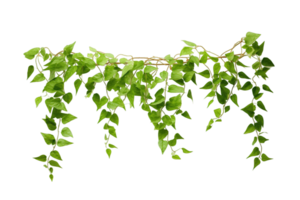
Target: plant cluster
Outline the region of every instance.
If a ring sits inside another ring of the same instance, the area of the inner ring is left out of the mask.
[[[77,118],[66,109],[66,104],[70,104],[73,98],[73,93],[65,90],[65,85],[72,75],[78,76],[74,83],[75,95],[83,84],[86,89],[86,98],[91,97],[96,106],[96,110],[100,112],[98,123],[103,123],[105,145],[106,153],[110,159],[113,150],[116,146],[110,142],[111,136],[117,138],[116,128],[119,124],[119,119],[116,108],[126,109],[124,102],[128,99],[130,108],[134,108],[134,103],[139,97],[139,106],[145,111],[158,134],[158,145],[163,155],[169,145],[171,152],[172,158],[180,161],[179,150],[186,154],[193,152],[185,148],[173,149],[177,144],[177,140],[183,140],[183,136],[178,133],[171,137],[169,133],[174,129],[176,133],[176,121],[182,117],[192,119],[187,111],[182,109],[182,101],[184,94],[193,101],[192,91],[185,86],[189,83],[197,85],[196,80],[197,75],[209,81],[199,89],[209,91],[206,98],[210,98],[207,108],[216,100],[221,106],[214,110],[215,117],[209,120],[206,131],[210,130],[215,122],[221,122],[223,115],[230,110],[229,100],[239,107],[237,94],[233,92],[235,87],[242,91],[252,91],[253,97],[250,103],[241,109],[246,114],[250,117],[251,122],[246,128],[244,134],[255,133],[252,145],[258,144],[247,158],[254,157],[254,169],[263,161],[267,161],[272,159],[262,152],[262,144],[269,140],[263,136],[264,119],[262,115],[255,113],[257,107],[264,111],[268,111],[261,99],[263,95],[261,90],[273,92],[266,84],[258,86],[254,79],[259,76],[264,79],[268,78],[267,73],[274,65],[272,61],[266,57],[261,58],[264,47],[264,42],[260,44],[256,41],[261,35],[249,31],[244,38],[235,43],[233,47],[219,55],[207,50],[202,46],[185,40],[181,40],[187,45],[182,48],[181,52],[173,57],[167,54],[164,58],[158,57],[136,57],[120,54],[116,56],[110,53],[105,53],[90,47],[90,52],[85,56],[80,53],[73,53],[75,43],[65,46],[63,50],[56,54],[52,53],[48,47],[33,48],[24,53],[25,57],[31,60],[35,59],[35,68],[32,64],[28,67],[27,78],[28,80],[36,68],[38,72],[30,83],[41,82],[45,83],[43,91],[46,95],[35,98],[36,108],[43,100],[49,112],[43,120],[51,133],[41,133],[46,144],[52,146],[52,150],[48,153],[33,158],[45,163],[44,167],[50,171],[49,178],[53,181],[53,167],[61,168],[59,162],[63,160],[57,148],[74,144],[68,138],[72,138],[73,134],[69,127],[65,127],[60,130],[60,125],[66,125]],[[244,57],[256,59],[252,66],[255,75],[249,77],[241,69],[250,67],[239,61]],[[85,82],[81,76],[94,70],[99,70],[96,74],[89,77]],[[96,90],[97,84],[104,84],[106,90],[101,92]],[[240,53],[233,52],[240,45]],[[208,60],[212,61],[212,67],[208,66]],[[42,66],[40,59],[47,63]],[[154,96],[149,93],[154,90]],[[111,97],[113,92],[116,97]],[[202,71],[202,66],[206,68]]]

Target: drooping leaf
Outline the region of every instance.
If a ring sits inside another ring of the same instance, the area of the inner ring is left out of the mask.
[[[269,59],[270,58],[264,57],[261,62],[262,65],[266,67],[274,67],[274,66],[273,62]]]
[[[233,103],[234,103],[239,107],[237,100],[237,96],[238,95],[235,94],[231,95],[230,99],[231,99]]]
[[[269,87],[268,85],[264,84],[263,83],[263,88],[262,86],[263,90],[268,91],[273,93],[273,92]]]
[[[221,114],[221,109],[219,108],[217,109],[215,109],[214,112],[216,117],[219,118]]]
[[[258,140],[260,143],[264,143],[270,139],[268,139],[262,136],[258,136]]]
[[[208,82],[202,87],[199,89],[212,89],[213,87],[213,83],[210,81]]]
[[[68,92],[70,93],[68,93],[64,95],[63,96],[63,100],[67,103],[69,104],[72,100],[73,96],[72,93]]]
[[[78,91],[82,83],[83,82],[79,79],[77,79],[74,83],[74,84],[76,91],[76,95]]]
[[[106,151],[107,154],[110,159],[111,153],[111,149],[107,148]]]
[[[58,163],[57,161],[51,160],[50,159],[49,163],[51,166],[56,167],[62,168]]]
[[[176,160],[181,160],[181,158],[177,155],[172,155],[172,158]]]
[[[262,154],[261,157],[262,161],[265,161],[272,160],[272,158],[269,158],[266,154]]]
[[[221,67],[220,63],[215,63],[213,67],[213,70],[214,74],[218,74],[221,68]]]
[[[34,67],[35,66],[31,65],[28,67],[27,74],[27,79],[31,76],[34,71]]]
[[[53,135],[51,134],[41,133],[47,145],[51,144],[54,145],[55,143],[55,139]]]
[[[183,153],[187,153],[185,154],[189,153],[192,153],[192,151],[190,151],[184,148],[182,148]]]
[[[250,79],[245,73],[241,71],[241,72],[238,73],[239,77],[245,79]]]
[[[252,89],[253,86],[251,82],[249,81],[248,81],[242,86],[241,90],[247,91],[248,90]]]
[[[251,118],[254,116],[254,112],[256,108],[256,106],[252,103],[249,104],[245,107],[241,109],[243,111],[248,114]]]
[[[38,106],[42,101],[42,97],[40,96],[36,98],[35,101],[36,107],[38,107]]]
[[[191,119],[191,118],[188,112],[186,111],[180,115],[182,115],[182,116],[186,118]]]
[[[159,140],[158,143],[158,145],[161,150],[162,154],[164,153],[168,145],[168,141],[163,140]]]
[[[119,119],[117,114],[115,112],[112,116],[111,114],[110,121],[116,124],[117,126],[119,123]]]
[[[190,89],[189,90],[187,96],[189,98],[193,101],[192,93]]]
[[[257,156],[254,160],[254,166],[253,170],[261,163],[258,157]]]
[[[28,51],[24,53],[24,56],[28,59],[32,60],[35,56],[36,55],[36,53],[37,55],[40,50],[40,48],[36,47],[38,48],[33,48]]]
[[[243,133],[246,134],[251,133],[255,131],[255,128],[253,124],[249,124],[245,132]]]
[[[260,151],[258,147],[255,147],[251,153],[247,158],[254,156],[258,156],[260,153]]]
[[[181,96],[180,94],[174,97],[172,97],[169,99],[170,100],[166,102],[166,109],[169,111],[175,110],[180,108],[181,106]]]
[[[257,141],[257,137],[254,137],[254,139],[252,143],[253,146]]]
[[[261,102],[263,101],[258,101],[257,104],[257,106],[263,110],[267,111],[263,103]]]
[[[49,118],[46,114],[46,118],[44,119],[43,119],[47,126],[49,130],[53,131],[56,130],[56,124],[54,120],[54,119]]]
[[[111,144],[107,145],[111,148],[117,148],[115,145]]]

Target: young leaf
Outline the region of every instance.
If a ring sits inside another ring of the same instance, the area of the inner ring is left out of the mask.
[[[40,96],[41,97],[37,97],[35,100],[36,107],[38,107],[38,106],[42,101],[42,97]]]
[[[196,44],[195,43],[184,40],[182,40],[186,45],[191,46],[196,46]]]
[[[71,130],[67,127],[64,127],[61,131],[62,136],[67,137],[73,137]]]
[[[52,182],[54,177],[53,175],[54,174],[50,174],[49,177]]]
[[[180,56],[184,55],[188,55],[193,54],[193,50],[192,52],[193,48],[191,47],[183,47],[183,48],[180,53]]]
[[[261,34],[257,34],[252,32],[247,32],[246,35],[245,40],[244,38],[245,44],[250,46],[251,45],[259,38]]]
[[[255,128],[253,124],[249,124],[245,132],[243,133],[246,134],[251,133],[255,131]]]
[[[184,93],[184,88],[182,87],[180,87],[176,85],[170,85],[168,88],[168,92],[171,93]]]
[[[31,83],[34,82],[40,82],[45,80],[45,77],[43,73],[40,73],[36,75],[31,82]]]
[[[230,110],[230,106],[226,106],[225,109],[225,113],[226,113]]]
[[[31,64],[28,68],[27,75],[27,79],[31,76],[34,71],[34,66],[32,65]]]
[[[215,109],[214,112],[216,117],[219,118],[221,114],[221,108],[217,108],[219,109]]]
[[[190,151],[184,148],[182,148],[183,153],[187,153],[185,154],[189,153],[192,153],[192,151]]]

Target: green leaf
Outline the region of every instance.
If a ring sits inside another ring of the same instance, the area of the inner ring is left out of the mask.
[[[49,130],[52,130],[50,131],[56,130],[56,124],[54,120],[54,119],[49,118],[46,114],[46,119],[43,119],[45,122]]]
[[[245,65],[239,61],[237,61],[237,65],[239,66],[246,67],[244,68],[250,67]]]
[[[188,71],[190,72],[186,72],[183,77],[183,78],[185,82],[189,82],[193,77],[195,73],[195,71]]]
[[[271,160],[274,158],[269,158],[266,154],[262,154],[261,157],[262,161],[266,161]]]
[[[221,95],[217,92],[216,91],[217,95],[217,99],[220,104],[225,104],[226,103],[226,99]]]
[[[256,106],[252,103],[249,104],[245,107],[242,109],[241,110],[245,112],[252,118],[254,116],[254,112],[256,108]]]
[[[215,63],[213,67],[213,70],[214,74],[218,74],[221,68],[221,67],[220,63]]]
[[[240,78],[247,79],[251,79],[243,72],[239,72],[238,74]]]
[[[162,118],[163,122],[168,126],[171,126],[172,125],[172,121],[170,117],[168,115],[164,115]]]
[[[184,116],[182,117],[185,117],[189,119],[191,119],[191,118],[188,112],[186,111],[180,115]]]
[[[246,134],[251,133],[255,131],[255,126],[253,124],[249,124],[245,132],[243,133]]]
[[[61,147],[73,144],[73,143],[68,141],[64,139],[59,139],[57,143],[57,146]]]
[[[260,56],[261,56],[264,48],[264,41],[259,47],[257,52],[255,53]]]
[[[61,132],[62,136],[67,137],[73,137],[71,130],[67,127],[64,127]]]
[[[213,90],[209,92],[205,98],[210,97],[214,97],[215,95],[215,91]]]
[[[144,69],[144,73],[149,73],[153,71],[158,69],[158,68],[151,66],[146,66]]]
[[[234,52],[232,51],[229,53],[225,54],[225,55],[229,61],[232,61],[234,57]]]
[[[190,89],[189,90],[187,96],[189,98],[193,101],[192,93]]]
[[[70,93],[68,93],[64,95],[63,96],[63,100],[67,103],[69,104],[72,100],[73,96],[72,97],[72,93],[68,92]]]
[[[119,96],[115,96],[117,97],[114,97],[112,101],[108,101],[107,105],[107,109],[109,109],[113,111],[117,108],[120,107],[118,108],[123,108],[125,106],[123,101],[122,100]]]
[[[264,121],[263,116],[259,114],[260,115],[256,115],[255,118],[256,121],[262,125],[260,126],[264,126]]]
[[[182,103],[181,100],[181,96],[180,94],[178,95],[170,98],[169,101],[166,102],[166,108],[168,111],[177,110],[175,109],[180,109]]]
[[[164,153],[168,145],[168,141],[163,140],[159,140],[158,143],[159,146],[161,150],[162,154]]]
[[[247,91],[248,90],[252,89],[253,86],[251,82],[249,81],[248,81],[242,86],[241,90]]]
[[[208,122],[206,126],[205,132],[212,130],[211,129],[211,127],[214,123],[215,125],[216,120],[215,116],[214,118],[211,118]]]
[[[213,87],[213,83],[210,81],[208,82],[202,87],[199,89],[212,89]]]
[[[226,113],[230,110],[230,106],[226,106],[225,109],[225,113]]]
[[[192,151],[190,151],[184,148],[182,148],[183,153],[187,153],[185,154],[189,153],[192,153]]]
[[[121,58],[120,61],[121,64],[123,64],[127,62],[129,60],[126,58]]]
[[[159,140],[163,140],[168,134],[168,130],[166,129],[162,129],[158,131],[158,138]]]
[[[36,53],[37,55],[40,50],[40,48],[36,47],[38,48],[33,48],[28,51],[24,53],[24,56],[28,59],[32,60],[35,56],[36,55]]]
[[[54,180],[54,174],[48,174],[48,179],[49,179],[52,184]]]
[[[214,62],[218,62],[219,59],[217,57],[213,57],[208,54],[207,54],[210,59]]]
[[[106,65],[106,64],[109,59],[108,58],[107,59],[105,55],[101,53],[100,56],[101,57],[98,57],[96,61],[98,65],[102,66]]]
[[[224,65],[227,70],[232,73],[236,74],[238,72],[235,71],[234,64],[232,62],[228,61],[226,61]]]
[[[232,76],[229,75],[225,72],[220,72],[219,74],[220,78],[227,79],[225,80],[231,81],[232,77]],[[217,80],[217,79],[216,78],[216,80]]]
[[[263,66],[268,67],[274,67],[274,66],[273,62],[269,59],[270,58],[264,57],[261,62]]]
[[[42,97],[40,96],[36,98],[35,101],[36,107],[38,107],[38,106],[42,101]]]
[[[168,72],[164,71],[163,70],[160,74],[160,78],[161,76],[162,80],[165,80],[167,78],[168,74]]]
[[[76,91],[76,95],[78,91],[80,86],[81,86],[82,82],[80,79],[77,79],[74,83],[74,84]]]
[[[100,117],[98,121],[98,123],[102,121],[102,120],[106,118],[108,112],[104,109],[101,111]]]
[[[114,113],[112,116],[111,114],[110,121],[116,124],[117,126],[119,124],[119,120],[118,115]]]
[[[51,98],[46,99],[45,104],[46,102],[47,107],[53,107],[59,110],[62,110],[67,111],[65,107],[65,105],[62,101],[61,103],[61,99],[57,98],[55,98],[51,97]]]
[[[61,157],[58,151],[57,150],[53,150],[52,152],[51,150],[50,156],[52,156],[54,158],[62,161]]]
[[[199,73],[198,74],[206,78],[210,78],[210,72],[207,70],[205,70]]]
[[[260,36],[262,34],[259,34],[251,32],[247,32],[246,35],[245,39],[244,40],[246,45],[250,45],[254,43]]]
[[[213,99],[209,101],[211,102],[208,103],[207,109],[214,101]]]
[[[105,53],[105,56],[111,59],[115,58],[114,57],[113,54],[109,53]]]
[[[231,99],[233,103],[234,103],[239,107],[237,100],[237,96],[238,95],[235,94],[231,95],[230,99]]]
[[[57,161],[51,160],[50,159],[49,163],[51,166],[56,167],[62,168],[58,163]]]
[[[117,148],[115,145],[111,144],[107,145],[111,148]]]
[[[101,108],[100,105],[100,97],[98,93],[94,93],[93,97],[92,98],[97,107],[97,111],[98,110]]]
[[[131,90],[127,87],[121,87],[118,93],[119,96],[123,96],[127,95],[127,93]]]
[[[183,78],[183,76],[181,72],[178,72],[172,71],[171,75],[171,79],[177,81],[175,80],[179,80]]]
[[[37,157],[34,157],[34,159],[35,159],[42,162],[46,162],[47,158],[47,156],[45,155],[41,155]]]
[[[263,84],[263,88],[262,86],[263,90],[268,91],[273,93],[273,92],[269,87],[268,85]]]
[[[43,66],[49,66],[43,70],[45,71],[48,70],[57,72],[65,70],[67,70],[68,66],[68,65],[65,60],[64,57],[60,56],[61,57],[55,57],[48,63]]]
[[[253,69],[258,69],[260,66],[260,62],[258,61],[256,61],[252,66]]]
[[[248,156],[252,158],[259,156],[260,150],[258,146],[254,146],[254,147],[251,152]]]
[[[28,67],[27,74],[27,79],[31,76],[34,71],[34,67],[35,66],[31,65]]]
[[[257,106],[263,110],[267,111],[263,103],[261,102],[263,101],[258,101],[257,104]]]
[[[215,109],[214,112],[216,117],[219,118],[221,114],[221,109],[219,108],[217,109]]]
[[[45,77],[43,73],[40,73],[36,75],[31,82],[31,83],[34,82],[40,82],[45,80]]]
[[[208,61],[207,60],[208,55],[205,50],[204,53],[201,57],[199,62],[204,64]]]
[[[53,135],[51,134],[41,133],[47,145],[51,144],[54,145],[55,143],[55,139]]]
[[[172,155],[172,158],[176,160],[181,160],[181,158],[177,155]]]
[[[257,156],[254,160],[254,166],[253,170],[261,163],[258,157]]]
[[[264,143],[270,139],[268,139],[262,136],[258,136],[258,140],[260,143]]]
[[[199,58],[195,56],[190,56],[190,57],[189,61],[195,63],[198,67],[199,65]]]
[[[258,86],[254,86],[252,89],[252,91],[254,98],[258,93],[259,95],[260,88]]]
[[[196,44],[195,43],[184,40],[182,40],[186,45],[191,46],[196,46]]]
[[[76,42],[73,43],[69,45],[66,45],[64,48],[64,53],[66,56],[70,54],[72,51]]]
[[[62,123],[65,124],[66,124],[73,120],[77,118],[78,117],[76,117],[71,114],[65,114],[62,118]]]
[[[97,51],[95,48],[91,47],[89,47],[89,50],[96,53]]]
[[[254,137],[254,139],[252,143],[253,146],[257,141],[257,137]]]
[[[191,47],[183,47],[183,48],[180,53],[180,56],[184,55],[188,55],[193,54],[193,50],[192,52],[193,48]]]
[[[184,88],[182,87],[180,87],[176,85],[170,85],[168,88],[168,92],[171,93],[184,93]]]
[[[174,137],[174,139],[178,140],[179,139],[185,139],[178,133],[176,133]]]
[[[107,148],[106,151],[107,154],[110,159],[111,153],[111,149]]]
[[[65,73],[64,78],[64,82],[66,82],[77,70],[77,66],[73,66],[69,67]]]
[[[124,67],[122,71],[122,76],[120,77],[122,77],[129,71],[133,69],[134,63],[133,61],[128,61],[128,64],[124,66]]]

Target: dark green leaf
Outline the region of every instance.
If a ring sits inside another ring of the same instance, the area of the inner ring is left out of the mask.
[[[273,93],[273,91],[268,87],[270,86],[268,86],[264,84],[263,83],[263,88],[262,86],[263,90],[268,91]]]
[[[263,116],[259,114],[260,115],[256,115],[255,118],[255,120],[263,126],[264,126],[264,121]]]
[[[184,116],[182,117],[185,117],[189,119],[191,119],[191,118],[188,112],[186,111],[180,115]]]
[[[263,66],[268,67],[274,67],[274,66],[273,62],[269,59],[270,58],[264,57],[261,62]]]
[[[259,47],[257,52],[255,53],[260,56],[261,56],[264,48],[264,41]]]
[[[247,79],[251,79],[243,72],[239,72],[238,74],[240,78]]]
[[[72,93],[68,92],[70,93],[68,93],[63,96],[63,100],[67,103],[69,104],[72,100],[73,96],[72,97]]]
[[[159,140],[163,140],[168,134],[168,130],[166,129],[162,129],[160,130],[159,130],[158,134],[158,138]]]
[[[216,91],[217,95],[217,99],[220,104],[225,104],[226,103],[226,99],[221,95],[217,92]]]
[[[61,147],[73,144],[73,143],[68,141],[64,139],[59,139],[57,143],[57,146]]]
[[[67,127],[64,127],[61,132],[62,136],[67,137],[73,137],[71,130]]]
[[[50,118],[46,115],[46,118],[42,120],[46,121],[45,122],[48,128],[48,129],[52,131],[56,129],[56,124],[54,120]]]
[[[266,154],[262,154],[261,157],[262,161],[266,161],[271,160],[274,158],[269,158]]]
[[[192,93],[190,89],[189,90],[187,96],[189,98],[193,101]]]
[[[264,143],[270,139],[268,139],[262,136],[258,136],[258,140],[260,143]]]
[[[52,150],[54,151],[51,151],[50,155],[54,158],[60,160],[62,160],[60,155],[58,151],[56,150]]]
[[[254,116],[254,112],[256,108],[256,106],[252,103],[249,104],[245,107],[242,109],[240,110],[242,110],[248,114],[251,118]]]
[[[263,110],[267,111],[264,105],[261,101],[258,101],[257,104],[257,106]]]
[[[251,153],[247,158],[254,156],[258,156],[260,153],[260,151],[258,147],[255,147]]]
[[[212,89],[213,87],[213,83],[210,81],[208,82],[202,87],[199,89]]]
[[[233,103],[234,103],[239,107],[237,100],[237,95],[236,94],[232,94],[234,95],[230,95],[232,96],[230,97]]]
[[[254,86],[252,89],[252,92],[254,97],[259,93],[260,89],[258,86]]]
[[[98,93],[94,93],[93,98],[92,98],[97,107],[97,111],[98,110],[101,108],[100,105],[100,97]]]
[[[117,114],[115,112],[112,116],[111,114],[110,121],[116,124],[117,126],[119,123],[119,119]]]
[[[230,110],[230,106],[226,106],[225,109],[225,113],[229,111]]]
[[[257,156],[254,160],[254,166],[253,171],[261,162]]]
[[[248,91],[246,90],[250,90],[253,86],[251,82],[249,81],[248,81],[242,86],[241,90]]]

